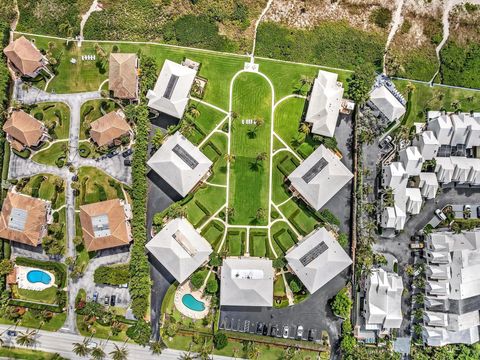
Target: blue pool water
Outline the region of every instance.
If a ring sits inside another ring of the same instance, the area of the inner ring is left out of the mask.
[[[40,282],[47,285],[51,282],[51,276],[45,272],[40,270],[32,270],[27,273],[27,280],[31,283],[38,283]]]
[[[200,312],[204,310],[205,308],[204,302],[198,300],[193,296],[190,294],[185,294],[182,298],[182,302],[185,306],[191,310]]]

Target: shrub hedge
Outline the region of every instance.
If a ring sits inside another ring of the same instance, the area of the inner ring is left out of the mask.
[[[105,266],[101,266],[96,269],[94,273],[94,282],[98,284],[119,285],[128,283],[129,279],[129,264],[118,264],[120,265]]]

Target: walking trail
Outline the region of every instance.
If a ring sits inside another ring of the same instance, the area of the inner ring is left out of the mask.
[[[78,46],[81,47],[81,42],[82,42],[84,38],[83,33],[84,27],[88,19],[93,12],[97,11],[101,11],[102,9],[99,5],[98,0],[94,0],[91,5],[89,9],[86,13],[82,15],[82,17],[80,25],[80,41],[78,42]]]
[[[253,57],[255,53],[256,43],[257,33],[258,27],[262,19],[263,18],[270,7],[273,1],[274,0],[268,0],[267,4],[266,5],[256,22],[255,25],[254,33],[253,44],[251,55]]]
[[[404,0],[396,0],[396,9],[393,15],[390,30],[385,47],[384,53],[383,64],[383,73],[386,74],[386,59],[387,53],[389,46],[395,35],[397,31],[403,22],[402,10],[404,4]]]

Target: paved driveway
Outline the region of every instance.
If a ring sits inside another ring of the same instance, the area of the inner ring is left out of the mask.
[[[29,159],[25,159],[17,155],[12,152],[9,165],[9,179],[18,179],[24,177],[30,177],[42,173],[46,173],[56,175],[65,178],[69,173],[68,168],[64,167],[60,168],[37,163]]]
[[[105,157],[100,160],[85,158],[78,157],[77,162],[79,167],[84,166],[88,166],[95,167],[102,170],[109,175],[115,179],[119,181],[128,185],[132,185],[131,167],[125,166],[124,163],[125,158],[120,154],[119,154],[111,158]]]

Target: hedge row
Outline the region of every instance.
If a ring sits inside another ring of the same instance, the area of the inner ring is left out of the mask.
[[[94,282],[97,284],[120,285],[128,283],[129,279],[129,264],[117,264],[119,265],[107,266],[101,266],[96,269],[94,273]]]
[[[10,299],[8,304],[11,306],[19,306],[31,309],[41,310],[45,310],[50,311],[56,313],[62,313],[64,308],[56,305],[44,304],[14,299]]]
[[[148,117],[149,113],[148,108],[144,105],[140,105],[136,107],[128,106],[125,110],[126,114],[130,120],[136,124],[136,138],[135,149],[132,160],[132,179],[133,183],[132,196],[132,210],[133,214],[132,225],[132,234],[134,240],[131,253],[129,289],[132,301],[132,312],[137,319],[143,319],[147,313],[149,304],[151,285],[150,272],[148,259],[144,249],[147,241],[146,216],[147,183],[146,176],[148,170],[146,165],[148,149],[149,121]]]
[[[50,270],[55,272],[55,284],[61,289],[66,286],[67,276],[66,269],[65,265],[57,262],[46,261],[42,261],[30,258],[21,257],[17,257],[14,262],[18,265],[28,266],[31,267],[35,267],[46,270]]]

